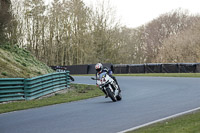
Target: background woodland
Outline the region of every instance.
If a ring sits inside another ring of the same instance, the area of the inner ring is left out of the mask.
[[[116,20],[114,9],[107,4],[106,1],[100,3],[94,7],[89,7],[81,0],[53,0],[51,4],[47,5],[43,0],[0,0],[0,45],[16,45],[26,49],[32,53],[36,58],[50,66],[54,66],[58,65],[62,66],[66,65],[89,64],[93,64],[97,62],[119,64],[131,64],[154,63],[195,63],[200,62],[200,18],[199,14],[190,14],[187,10],[179,9],[163,14],[146,24],[136,28],[129,28],[120,24],[120,20]]]

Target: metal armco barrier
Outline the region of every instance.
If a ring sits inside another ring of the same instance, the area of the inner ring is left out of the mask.
[[[17,100],[25,100],[24,93],[24,78],[7,78],[3,79],[0,79],[0,102],[6,101]]]
[[[65,71],[67,72],[62,72],[52,73],[31,78],[26,78],[28,79],[22,78],[4,78],[0,79],[0,102],[10,101],[25,100],[31,100],[45,95],[54,92],[64,89],[67,87],[69,87],[70,82],[69,75],[69,71]]]

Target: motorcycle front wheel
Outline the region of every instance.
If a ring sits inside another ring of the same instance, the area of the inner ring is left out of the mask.
[[[116,97],[116,98],[119,102],[122,98],[121,93],[119,93]]]
[[[110,97],[113,102],[116,102],[117,101],[116,97],[115,97],[113,92],[111,91],[109,87],[107,87],[106,90],[107,92],[109,97]]]

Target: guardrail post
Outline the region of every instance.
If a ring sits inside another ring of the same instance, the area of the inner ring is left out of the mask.
[[[66,77],[67,85],[65,86],[69,87],[70,83],[69,71],[66,71]]]
[[[27,88],[28,84],[27,86],[28,82],[27,79],[24,79],[24,94],[25,100],[28,100],[27,95]]]

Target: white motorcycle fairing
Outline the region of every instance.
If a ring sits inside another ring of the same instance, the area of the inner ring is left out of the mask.
[[[97,80],[97,85],[101,88],[99,89],[104,89],[105,91],[108,95],[114,102],[118,100],[121,100],[121,94],[119,92],[119,88],[115,81],[105,72],[104,72],[100,74],[99,73],[99,78]]]

